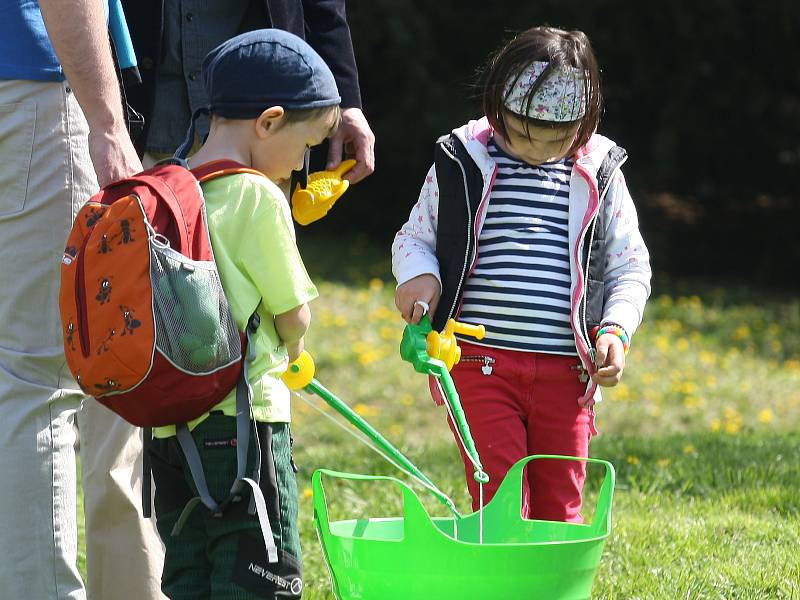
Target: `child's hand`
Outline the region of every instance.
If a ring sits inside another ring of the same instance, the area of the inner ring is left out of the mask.
[[[623,344],[619,337],[613,334],[607,333],[598,338],[596,344],[596,352],[595,363],[598,369],[596,373],[592,376],[592,380],[597,384],[604,387],[612,387],[618,384],[621,379],[625,364],[625,354]]]
[[[287,343],[286,346],[288,354],[289,361],[292,362],[296,360],[304,350],[304,338],[300,338],[299,340],[293,343]]]
[[[397,288],[395,298],[395,303],[405,321],[412,324],[417,324],[425,313],[422,303],[427,305],[429,314],[434,314],[441,294],[440,284],[437,278],[431,274],[422,274],[407,281]]]

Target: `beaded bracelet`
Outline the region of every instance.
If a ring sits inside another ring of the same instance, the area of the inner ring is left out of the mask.
[[[625,354],[627,354],[630,348],[630,337],[623,327],[615,324],[606,324],[599,329],[596,334],[595,339],[596,341],[601,336],[608,333],[617,336],[622,343]]]

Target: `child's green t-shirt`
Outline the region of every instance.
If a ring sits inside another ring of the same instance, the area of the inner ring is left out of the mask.
[[[212,179],[202,185],[213,252],[224,290],[239,330],[243,331],[256,306],[262,321],[253,338],[257,356],[249,364],[249,379],[253,392],[253,412],[256,420],[267,422],[290,422],[290,392],[279,378],[288,366],[288,356],[274,325],[274,315],[284,313],[317,297],[318,293],[305,268],[296,245],[295,231],[288,202],[279,187],[266,178],[251,174],[235,174]],[[213,409],[231,416],[235,415],[235,389]],[[168,437],[175,434],[174,426],[153,429],[155,437]],[[207,417],[207,413],[188,424],[191,429]]]

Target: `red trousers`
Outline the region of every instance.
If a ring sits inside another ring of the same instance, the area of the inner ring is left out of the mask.
[[[585,392],[586,383],[580,381],[581,367],[577,357],[506,350],[480,346],[459,340],[463,356],[451,373],[460,397],[469,426],[483,465],[490,478],[483,491],[485,504],[493,497],[509,468],[521,458],[534,454],[553,454],[587,457],[590,438],[594,428],[592,411],[578,406],[578,398]],[[582,523],[580,511],[586,471],[585,462],[557,460],[535,460],[528,464],[523,482],[523,497],[522,516],[528,518]],[[473,477],[473,468],[459,443],[466,470],[466,480],[473,502],[473,510],[479,509],[479,487]]]

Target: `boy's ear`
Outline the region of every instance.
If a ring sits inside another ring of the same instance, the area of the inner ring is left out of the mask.
[[[275,129],[282,121],[286,111],[280,106],[274,106],[266,109],[257,117],[255,125],[256,130],[256,134],[259,138],[264,137]]]

